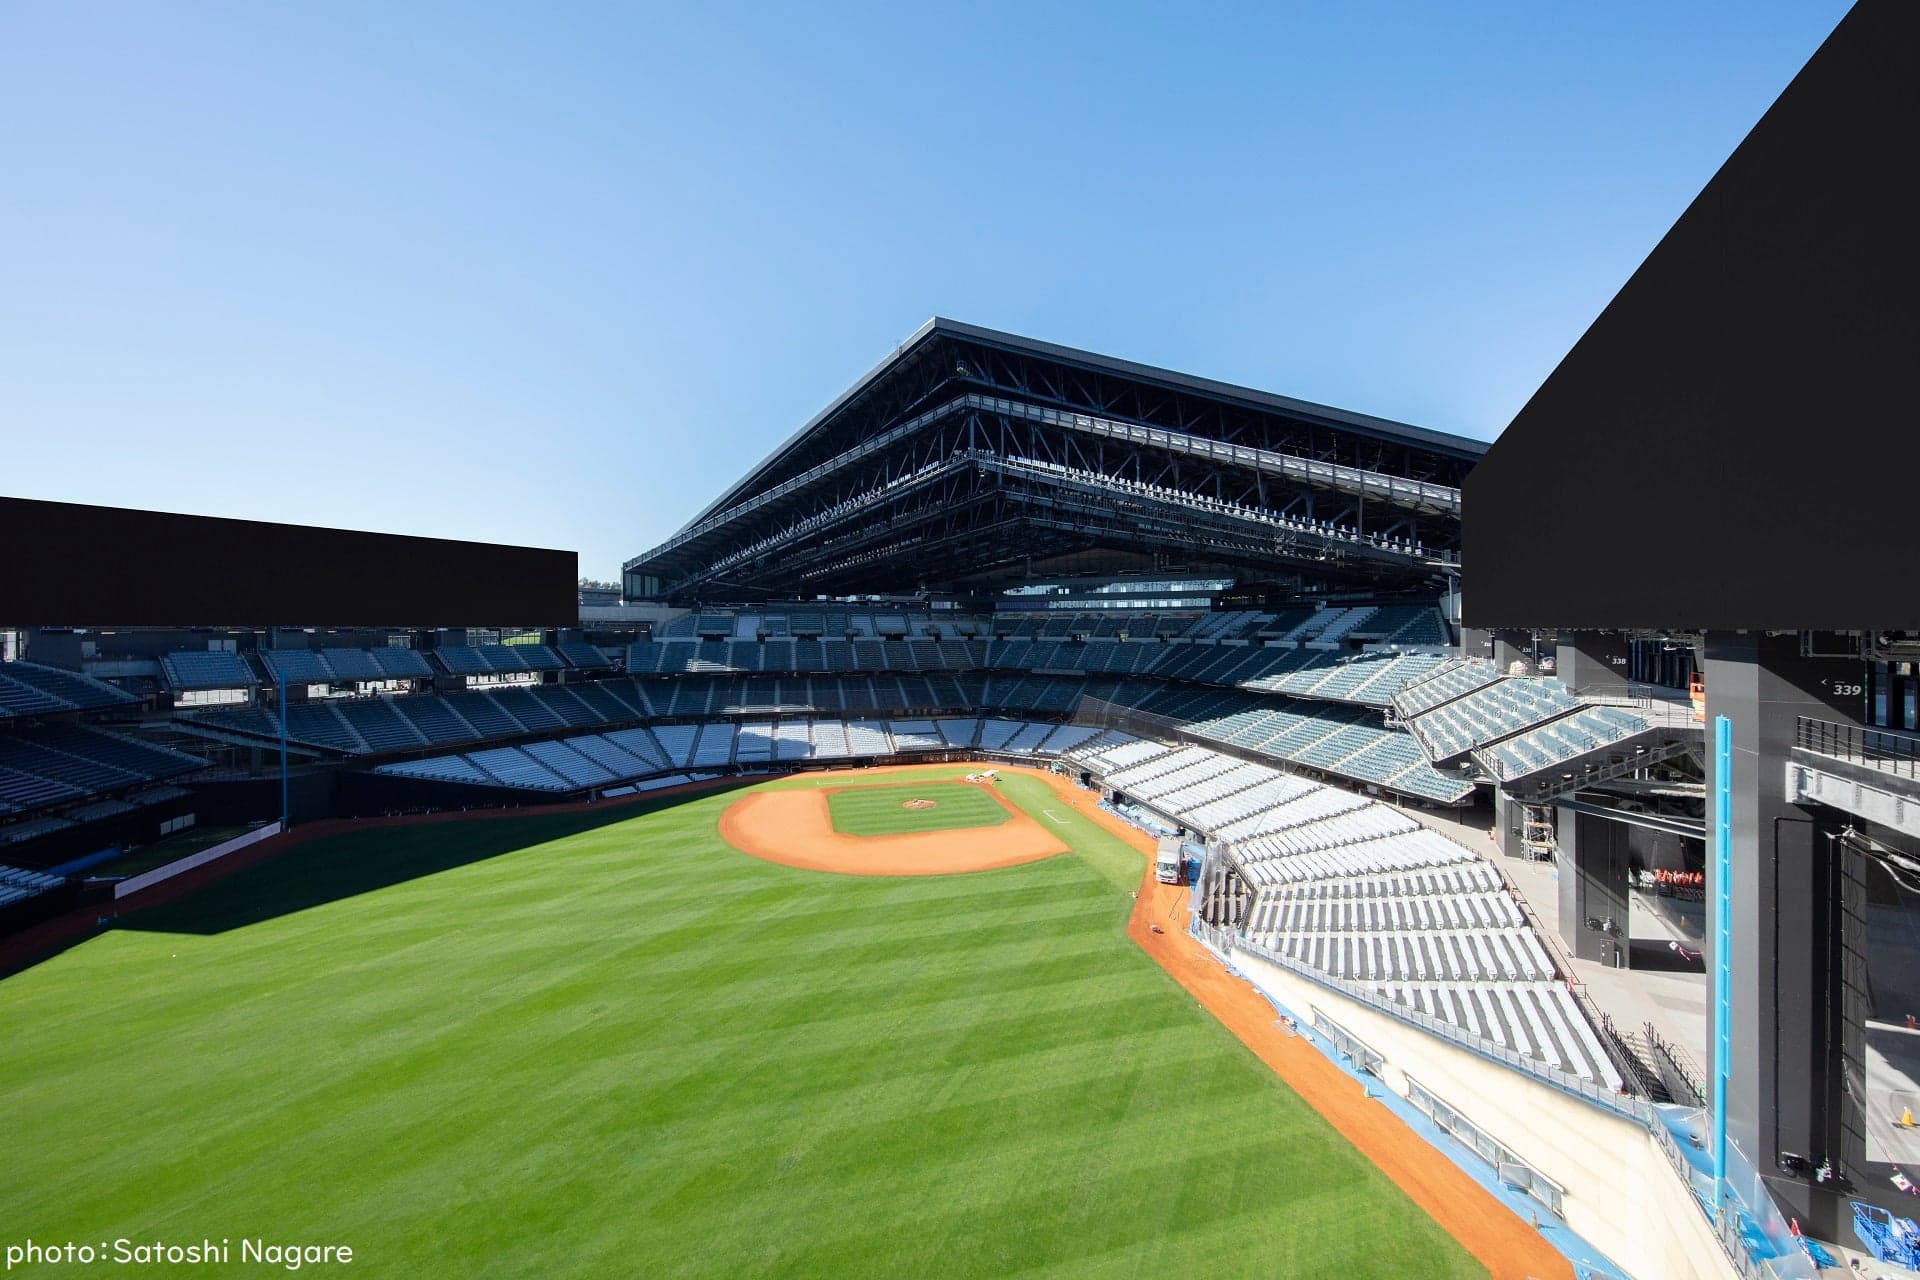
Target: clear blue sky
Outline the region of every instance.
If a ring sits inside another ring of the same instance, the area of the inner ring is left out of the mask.
[[[661,539],[933,313],[1482,438],[1497,434],[1845,12],[1836,0],[1628,3],[945,6],[318,4],[311,5],[0,5],[0,493],[575,548],[594,577]]]

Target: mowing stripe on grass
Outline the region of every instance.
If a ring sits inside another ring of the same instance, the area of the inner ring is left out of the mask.
[[[896,835],[999,825],[1011,816],[984,786],[964,783],[932,782],[870,786],[852,786],[829,793],[828,806],[834,831],[857,836]]]
[[[687,799],[628,820],[586,815],[379,829],[311,844],[150,913],[0,983],[0,1200],[10,1232],[39,1239],[260,1237],[352,1244],[359,1276],[965,1276],[1456,1277],[1484,1275],[1477,1263],[1124,938],[1126,858],[1137,883],[1140,857],[1075,812],[1059,830],[1078,855],[951,879],[824,877],[733,853],[716,834],[729,795]],[[1008,778],[1005,794],[1033,813],[1045,785]]]

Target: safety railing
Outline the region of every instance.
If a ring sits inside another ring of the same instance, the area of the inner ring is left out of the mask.
[[[1705,1106],[1708,1102],[1706,1090],[1700,1082],[1700,1073],[1687,1054],[1661,1037],[1650,1022],[1645,1024],[1643,1031],[1657,1071],[1667,1091],[1676,1101],[1689,1106]]]
[[[1908,779],[1920,778],[1920,738],[1875,728],[1866,728],[1808,717],[1798,717],[1794,746],[1825,756]]]
[[[1455,1025],[1398,1004],[1346,980],[1324,973],[1218,927],[1198,926],[1194,933],[1231,961],[1234,953],[1248,953],[1319,985],[1513,1069],[1529,1077],[1641,1125],[1649,1132],[1708,1220],[1728,1261],[1743,1280],[1809,1280],[1816,1275],[1807,1256],[1784,1248],[1774,1256],[1759,1256],[1742,1230],[1744,1217],[1770,1244],[1789,1228],[1776,1206],[1764,1193],[1727,1196],[1726,1213],[1714,1213],[1711,1189],[1702,1190],[1696,1173],[1653,1103],[1612,1092],[1590,1081],[1480,1038]]]
[[[1396,1019],[1414,1026],[1604,1109],[1646,1124],[1656,1120],[1649,1103],[1476,1035],[1457,1025],[1401,1004],[1350,981],[1324,972],[1240,936],[1232,937],[1230,951],[1252,955]]]

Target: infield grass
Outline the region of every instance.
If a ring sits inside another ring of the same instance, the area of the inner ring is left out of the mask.
[[[860,836],[897,835],[999,825],[1011,816],[985,786],[979,784],[935,782],[904,785],[851,786],[831,792],[827,797],[832,828],[839,833]],[[914,800],[931,801],[933,807],[912,809],[904,806]]]
[[[638,816],[568,815],[366,831],[300,847],[0,982],[0,1229],[11,1241],[233,1238],[349,1244],[352,1275],[371,1277],[1326,1277],[1484,1276],[1470,1257],[1123,936],[1141,857],[1031,779],[1008,777],[1003,792],[1059,833],[1076,853],[998,871],[930,878],[843,877],[767,864],[724,847],[715,820],[737,791],[667,802]],[[195,1275],[266,1275],[236,1262]]]

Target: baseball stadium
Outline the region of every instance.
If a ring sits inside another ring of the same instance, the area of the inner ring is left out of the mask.
[[[1826,1268],[1920,1269],[1920,1039],[1920,637],[1912,524],[1894,503],[1811,509],[1827,479],[1799,443],[1815,414],[1838,456],[1880,447],[1873,396],[1905,381],[1910,337],[1872,302],[1920,284],[1887,157],[1905,148],[1920,10],[1868,2],[1851,13],[1506,430],[1488,442],[935,317],[603,588],[582,588],[573,552],[0,498],[0,1058],[0,1239],[8,1272],[347,1270],[397,1276],[1499,1277],[1503,1280],[1806,1280]],[[1716,487],[1671,461],[1740,449],[1741,484]],[[1776,378],[1787,349],[1812,392]]]

